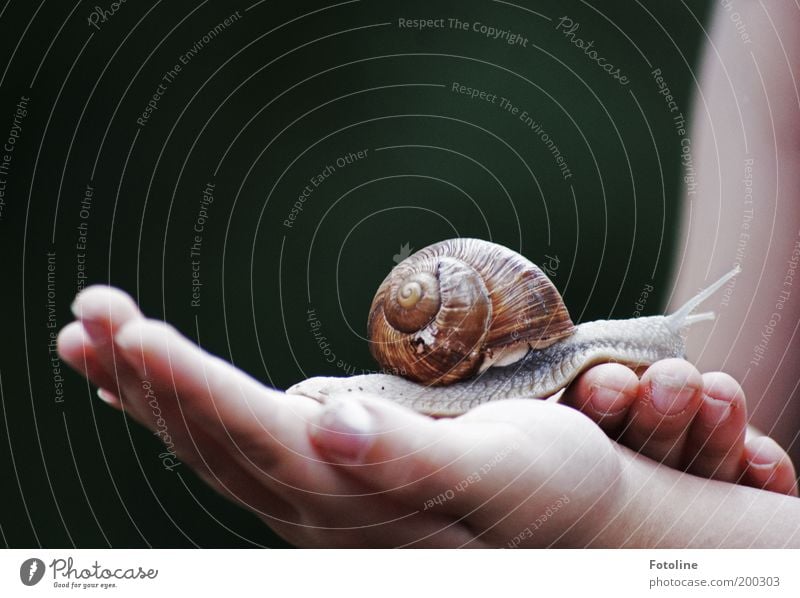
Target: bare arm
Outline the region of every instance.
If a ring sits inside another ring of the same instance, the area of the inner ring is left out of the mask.
[[[800,548],[800,502],[797,498],[712,480],[707,480],[683,473],[662,465],[658,465],[623,447],[618,447],[624,464],[624,480],[628,484],[627,497],[619,502],[619,516],[609,522],[607,534],[601,541],[606,546],[633,547],[755,548],[759,547],[782,548]]]
[[[739,262],[744,272],[722,294],[719,305],[712,306],[720,317],[707,341],[705,333],[689,340],[689,356],[702,370],[723,369],[741,382],[747,396],[753,423],[788,448],[796,463],[800,457],[800,444],[797,440],[800,405],[796,361],[800,348],[800,275],[794,271],[800,246],[800,96],[800,9],[794,1],[784,0],[773,2],[735,2],[730,10],[717,6],[699,76],[700,88],[695,100],[691,138],[697,187],[685,197],[684,230],[676,272],[677,284],[672,303],[677,306],[715,276]]]

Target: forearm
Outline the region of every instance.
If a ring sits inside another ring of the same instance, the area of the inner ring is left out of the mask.
[[[800,459],[800,445],[794,441],[800,419],[796,370],[790,362],[800,349],[796,325],[800,317],[795,253],[800,231],[800,153],[797,142],[800,129],[794,74],[800,72],[800,20],[795,2],[782,0],[768,3],[746,2],[735,4],[753,42],[745,44],[731,19],[731,11],[718,4],[710,31],[712,45],[708,46],[703,60],[692,118],[691,136],[696,186],[684,199],[684,226],[676,269],[676,286],[672,304],[676,306],[735,263],[742,265],[742,272],[708,307],[718,313],[718,322],[689,336],[688,356],[702,371],[724,370],[739,380],[745,391],[753,423],[789,450],[797,464]]]
[[[597,541],[597,545],[637,548],[800,548],[800,499],[738,485],[699,478],[655,463],[621,446],[619,450],[623,465],[623,486],[616,514]]]

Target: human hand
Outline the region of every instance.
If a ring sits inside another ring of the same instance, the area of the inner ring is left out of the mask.
[[[646,370],[640,379],[632,370],[619,364],[602,364],[588,370],[565,391],[560,401],[579,410],[599,425],[611,438],[641,454],[669,466],[701,477],[742,484],[775,492],[797,496],[797,481],[794,467],[786,452],[773,440],[748,427],[747,408],[743,390],[736,380],[722,372],[699,373],[689,362],[679,359],[667,359],[655,363]]]
[[[620,476],[612,444],[596,426],[574,410],[537,401],[517,401],[491,405],[456,420],[432,420],[387,401],[368,397],[322,405],[305,397],[288,396],[265,387],[224,361],[205,353],[166,324],[145,319],[128,296],[114,289],[93,286],[80,294],[72,307],[79,320],[67,326],[58,337],[61,357],[99,386],[105,399],[153,431],[166,430],[169,436],[161,435],[206,482],[233,501],[252,510],[286,539],[300,546],[450,546],[503,544],[528,525],[530,514],[557,510],[547,531],[538,536],[542,545],[557,543],[586,544],[599,530],[593,522],[605,521],[604,510],[616,499],[613,481]],[[455,490],[463,482],[469,489]]]
[[[540,401],[505,401],[483,406],[457,419],[436,421],[372,396],[350,397],[323,405],[307,398],[286,395],[267,388],[224,361],[207,354],[165,324],[145,319],[128,296],[114,289],[93,287],[79,295],[73,307],[79,321],[66,326],[59,338],[60,356],[102,388],[105,399],[153,430],[166,429],[178,455],[219,492],[256,513],[288,541],[301,546],[491,546],[515,545],[612,546],[639,542],[634,530],[642,495],[639,491],[648,475],[675,486],[675,474],[614,444],[587,417],[563,405]],[[161,419],[154,416],[153,397]]]
[[[682,359],[664,359],[643,370],[641,381],[634,371],[620,364],[608,363],[591,367],[561,393],[548,399],[576,408],[595,422],[614,440],[649,458],[672,467],[701,477],[742,484],[779,493],[797,495],[797,487],[794,468],[786,452],[773,440],[747,429],[747,412],[744,394],[739,384],[730,376],[721,372],[711,372],[701,376],[694,366]],[[400,399],[405,394],[403,405],[421,405],[423,411],[430,408],[425,388],[387,375],[367,375],[352,377],[317,377],[304,380],[287,390],[289,394],[307,396],[321,401],[332,395],[374,390],[383,396]],[[463,400],[475,404],[481,404],[480,385],[476,385],[475,396]]]

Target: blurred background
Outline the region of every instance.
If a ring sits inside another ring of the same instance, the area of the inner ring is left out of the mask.
[[[683,176],[680,114],[687,120],[709,2],[667,3],[657,0],[586,2],[417,1],[149,2],[24,2],[8,0],[0,9],[0,136],[7,147],[0,154],[0,238],[2,262],[0,373],[0,542],[10,547],[237,547],[286,545],[254,517],[208,490],[186,467],[165,470],[158,438],[98,401],[91,386],[56,360],[51,336],[72,319],[68,308],[76,292],[90,283],[114,284],[132,294],[147,315],[169,321],[189,337],[271,386],[283,389],[309,375],[350,375],[375,368],[365,340],[366,316],[374,291],[398,259],[433,242],[458,235],[485,238],[516,249],[549,271],[576,321],[657,313],[663,308],[678,224]]]

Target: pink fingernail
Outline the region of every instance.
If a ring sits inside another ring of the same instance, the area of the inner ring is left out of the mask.
[[[591,403],[597,413],[604,414],[611,414],[620,410],[620,399],[624,394],[623,389],[617,389],[606,386],[596,385],[591,388]],[[626,403],[622,402],[623,407]]]
[[[110,339],[110,335],[107,328],[103,325],[97,322],[88,319],[86,320],[80,320],[89,337],[95,345],[102,346],[108,343]]]
[[[142,334],[142,327],[144,323],[140,321],[125,323],[115,335],[115,342],[125,362],[142,378],[147,378],[147,370],[144,361]]]
[[[675,415],[684,411],[688,408],[690,401],[697,389],[688,385],[684,380],[677,380],[664,376],[658,376],[651,383],[651,392],[652,404],[657,411],[664,415]]]
[[[761,437],[750,442],[750,453],[748,457],[748,464],[752,467],[763,469],[774,468],[783,457],[784,451],[775,441],[768,437]]]
[[[102,388],[98,388],[97,392],[97,396],[103,401],[113,407],[117,408],[119,404],[119,400],[116,395]]]
[[[314,444],[334,461],[344,463],[361,463],[374,441],[372,416],[361,404],[354,400],[332,400],[327,405],[316,423],[311,422],[309,431]]]
[[[705,420],[709,425],[718,426],[728,419],[732,411],[732,406],[730,402],[722,400],[716,399],[704,393],[703,398],[703,415]]]

